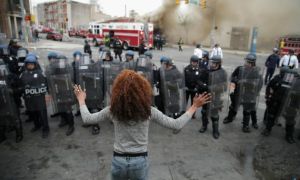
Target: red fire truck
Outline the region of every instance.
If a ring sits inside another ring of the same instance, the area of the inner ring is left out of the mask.
[[[284,55],[289,53],[287,52],[291,49],[294,50],[296,55],[299,55],[300,53],[300,35],[296,35],[294,36],[289,36],[281,37],[279,40],[279,45],[280,55]]]
[[[109,23],[91,23],[89,24],[91,33],[86,37],[90,41],[96,39],[99,44],[103,44],[104,40],[106,36],[114,38],[117,38],[121,40],[124,49],[128,49],[130,47],[134,48],[138,47],[143,41],[148,48],[152,48],[153,46],[153,24],[149,23],[129,22],[111,22]]]

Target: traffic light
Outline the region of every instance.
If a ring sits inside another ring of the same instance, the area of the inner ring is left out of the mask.
[[[180,0],[177,0],[175,1],[177,6],[178,5],[180,4]]]
[[[185,0],[185,4],[189,4],[189,0]]]
[[[206,0],[201,0],[200,5],[202,9],[205,9],[206,7]]]

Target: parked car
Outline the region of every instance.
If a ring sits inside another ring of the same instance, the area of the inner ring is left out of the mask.
[[[43,26],[41,32],[44,33],[49,33],[54,31],[52,28],[44,27]]]
[[[50,39],[55,40],[62,41],[63,36],[59,33],[57,32],[49,32],[46,37],[46,39]]]

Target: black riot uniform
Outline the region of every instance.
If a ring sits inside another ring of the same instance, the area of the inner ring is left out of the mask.
[[[185,78],[185,86],[187,87],[186,94],[186,100],[188,103],[189,97],[191,97],[191,104],[193,104],[193,99],[197,91],[198,85],[199,87],[200,76],[199,59],[197,56],[193,55],[190,59],[190,64],[184,68]]]
[[[22,129],[22,124],[21,122],[19,110],[15,103],[14,99],[14,91],[16,91],[16,86],[18,78],[16,75],[12,74],[4,63],[4,62],[1,58],[0,61],[0,142],[4,141],[6,138],[5,134],[6,130],[11,128],[15,129],[16,133],[16,142],[20,142],[23,138]]]
[[[266,104],[267,106],[265,114],[266,122],[266,127],[262,134],[266,136],[269,136],[276,120],[278,118],[281,116],[285,118],[286,122],[286,139],[288,143],[296,143],[293,136],[296,122],[295,121],[296,117],[299,112],[300,106],[300,77],[298,73],[294,70],[292,70],[286,67],[281,67],[280,74],[275,76],[269,83],[266,89]]]
[[[67,136],[71,135],[74,131],[74,117],[72,113],[72,107],[75,103],[74,99],[72,79],[73,74],[72,73],[72,68],[68,61],[66,57],[62,55],[58,55],[58,56],[54,58],[46,68],[46,75],[48,79],[48,83],[50,88],[50,93],[54,102],[54,111],[61,116],[61,121],[58,127],[62,127],[68,124],[68,128],[66,132]]]
[[[224,119],[223,123],[225,124],[229,123],[233,121],[237,113],[238,108],[241,104],[243,107],[243,129],[242,127],[243,132],[250,132],[249,123],[250,119],[252,120],[252,124],[253,128],[258,129],[256,111],[256,106],[260,90],[261,90],[263,83],[262,75],[260,73],[260,68],[255,66],[256,58],[256,54],[248,54],[245,59],[245,65],[237,67],[234,71],[231,76],[231,83],[234,84],[234,91],[230,93],[231,104],[229,110],[228,116]]]
[[[115,58],[116,60],[118,55],[120,62],[122,61],[122,55],[121,57],[123,48],[121,41],[117,38],[115,39],[114,40],[113,45],[115,56]]]
[[[185,85],[183,75],[177,68],[173,63],[171,58],[167,57],[163,57],[161,60],[162,64],[162,66],[160,69],[160,75],[159,92],[163,107],[162,112],[171,117],[176,118],[178,117],[185,112],[186,104],[185,97],[186,99],[185,92]]]
[[[88,54],[83,54],[80,59],[79,62],[79,69],[77,70],[79,79],[79,83],[84,90],[85,88],[87,95],[88,93],[86,100],[86,104],[90,112],[94,113],[99,111],[102,110],[103,106],[103,81],[102,79],[103,77],[100,63],[96,63],[91,59],[90,58]],[[97,123],[90,126],[92,126],[92,134],[95,135],[100,133],[100,127]],[[84,127],[88,127],[90,125],[84,125]]]
[[[213,134],[214,139],[218,139],[220,135],[219,130],[219,112],[222,110],[223,106],[223,100],[222,95],[226,92],[227,88],[227,74],[225,70],[221,67],[221,57],[219,56],[213,56],[210,61],[209,69],[207,70],[202,71],[200,76],[201,82],[199,86],[198,87],[198,93],[203,94],[201,93],[208,92],[212,94],[211,102],[203,106],[201,113],[202,113],[202,127],[199,131],[200,133],[204,133],[207,129],[208,122],[208,118],[211,118],[212,122]]]
[[[45,77],[37,67],[37,57],[32,55],[26,57],[25,61],[25,66],[26,68],[24,72],[20,75],[20,79],[22,83],[22,87],[24,100],[25,102],[26,108],[29,114],[29,118],[33,120],[34,124],[34,126],[31,132],[34,132],[38,130],[42,127],[42,131],[43,131],[42,137],[45,138],[48,136],[49,132],[49,127],[48,123],[46,103],[45,99],[45,95],[47,92],[47,81]],[[33,65],[33,68],[30,68],[31,65]]]

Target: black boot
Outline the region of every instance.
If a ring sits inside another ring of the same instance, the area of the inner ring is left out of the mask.
[[[212,125],[213,131],[213,137],[216,139],[218,139],[220,135],[219,130],[219,124],[218,119],[216,120],[217,119],[213,119]]]
[[[200,130],[199,129],[199,133],[204,133],[207,129],[208,122],[208,118],[202,115],[202,126]]]
[[[242,131],[246,133],[249,133],[250,131],[249,125],[250,117],[250,112],[246,111],[243,111],[243,124]]]
[[[230,109],[227,117],[224,118],[223,123],[226,124],[231,123],[234,119],[236,115],[236,111],[235,113],[232,109]]]
[[[254,129],[258,129],[257,118],[256,111],[251,111],[251,114],[252,126]]]
[[[294,136],[293,138],[294,130],[294,125],[286,125],[286,141],[290,144],[291,144],[295,143]]]
[[[74,126],[72,125],[73,126],[69,126],[67,132],[66,131],[66,136],[70,136],[74,131]]]

